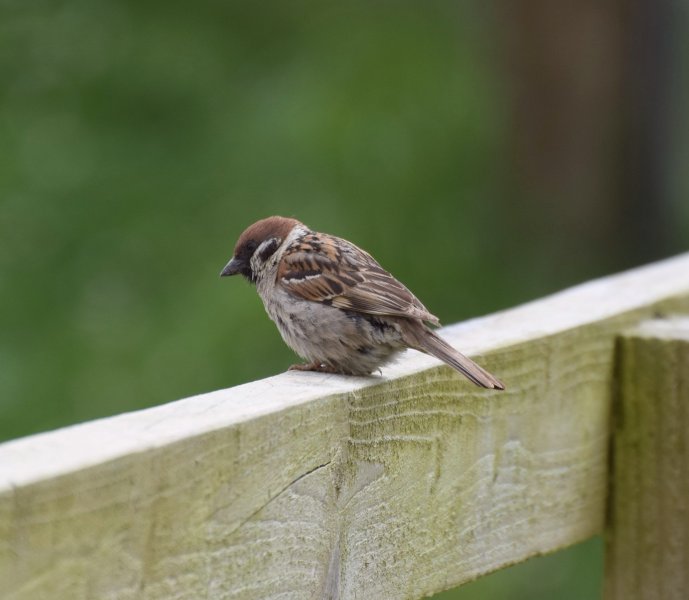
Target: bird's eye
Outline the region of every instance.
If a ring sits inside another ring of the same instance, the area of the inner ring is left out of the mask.
[[[254,240],[249,240],[251,241],[247,242],[246,247],[249,253],[252,254],[256,249],[258,245]]]

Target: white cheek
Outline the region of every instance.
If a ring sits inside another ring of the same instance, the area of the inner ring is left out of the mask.
[[[262,268],[263,264],[258,257],[258,251],[254,253],[254,254],[250,260],[250,266],[253,272],[255,273],[259,272]]]
[[[255,273],[260,272],[264,268],[265,264],[260,258],[261,253],[266,247],[267,242],[263,242],[255,251],[250,260],[250,265],[252,269]]]
[[[266,245],[265,242],[259,246],[250,260],[250,265],[253,272],[259,285],[259,294],[265,293],[269,293],[273,286],[275,281],[275,277],[277,270],[277,265],[280,259],[281,252],[279,248],[264,262],[260,257],[261,251],[265,249]]]

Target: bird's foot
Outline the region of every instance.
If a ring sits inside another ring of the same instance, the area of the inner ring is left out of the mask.
[[[288,370],[293,371],[308,371],[326,373],[338,373],[338,371],[332,367],[328,365],[315,361],[314,362],[302,364],[295,364],[290,366]]]

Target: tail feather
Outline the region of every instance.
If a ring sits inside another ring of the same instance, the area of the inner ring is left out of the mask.
[[[411,329],[411,333],[406,340],[410,347],[431,355],[441,360],[462,374],[478,386],[490,389],[504,390],[504,384],[494,376],[457,350],[422,323],[418,321],[418,328]]]

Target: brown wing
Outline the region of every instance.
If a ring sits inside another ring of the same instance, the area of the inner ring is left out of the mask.
[[[367,253],[345,240],[323,234],[309,233],[295,243],[290,251],[283,254],[277,277],[280,285],[291,294],[310,301],[326,303],[336,307],[376,315],[390,315],[411,317],[436,324],[440,323],[408,289],[386,271]]]

